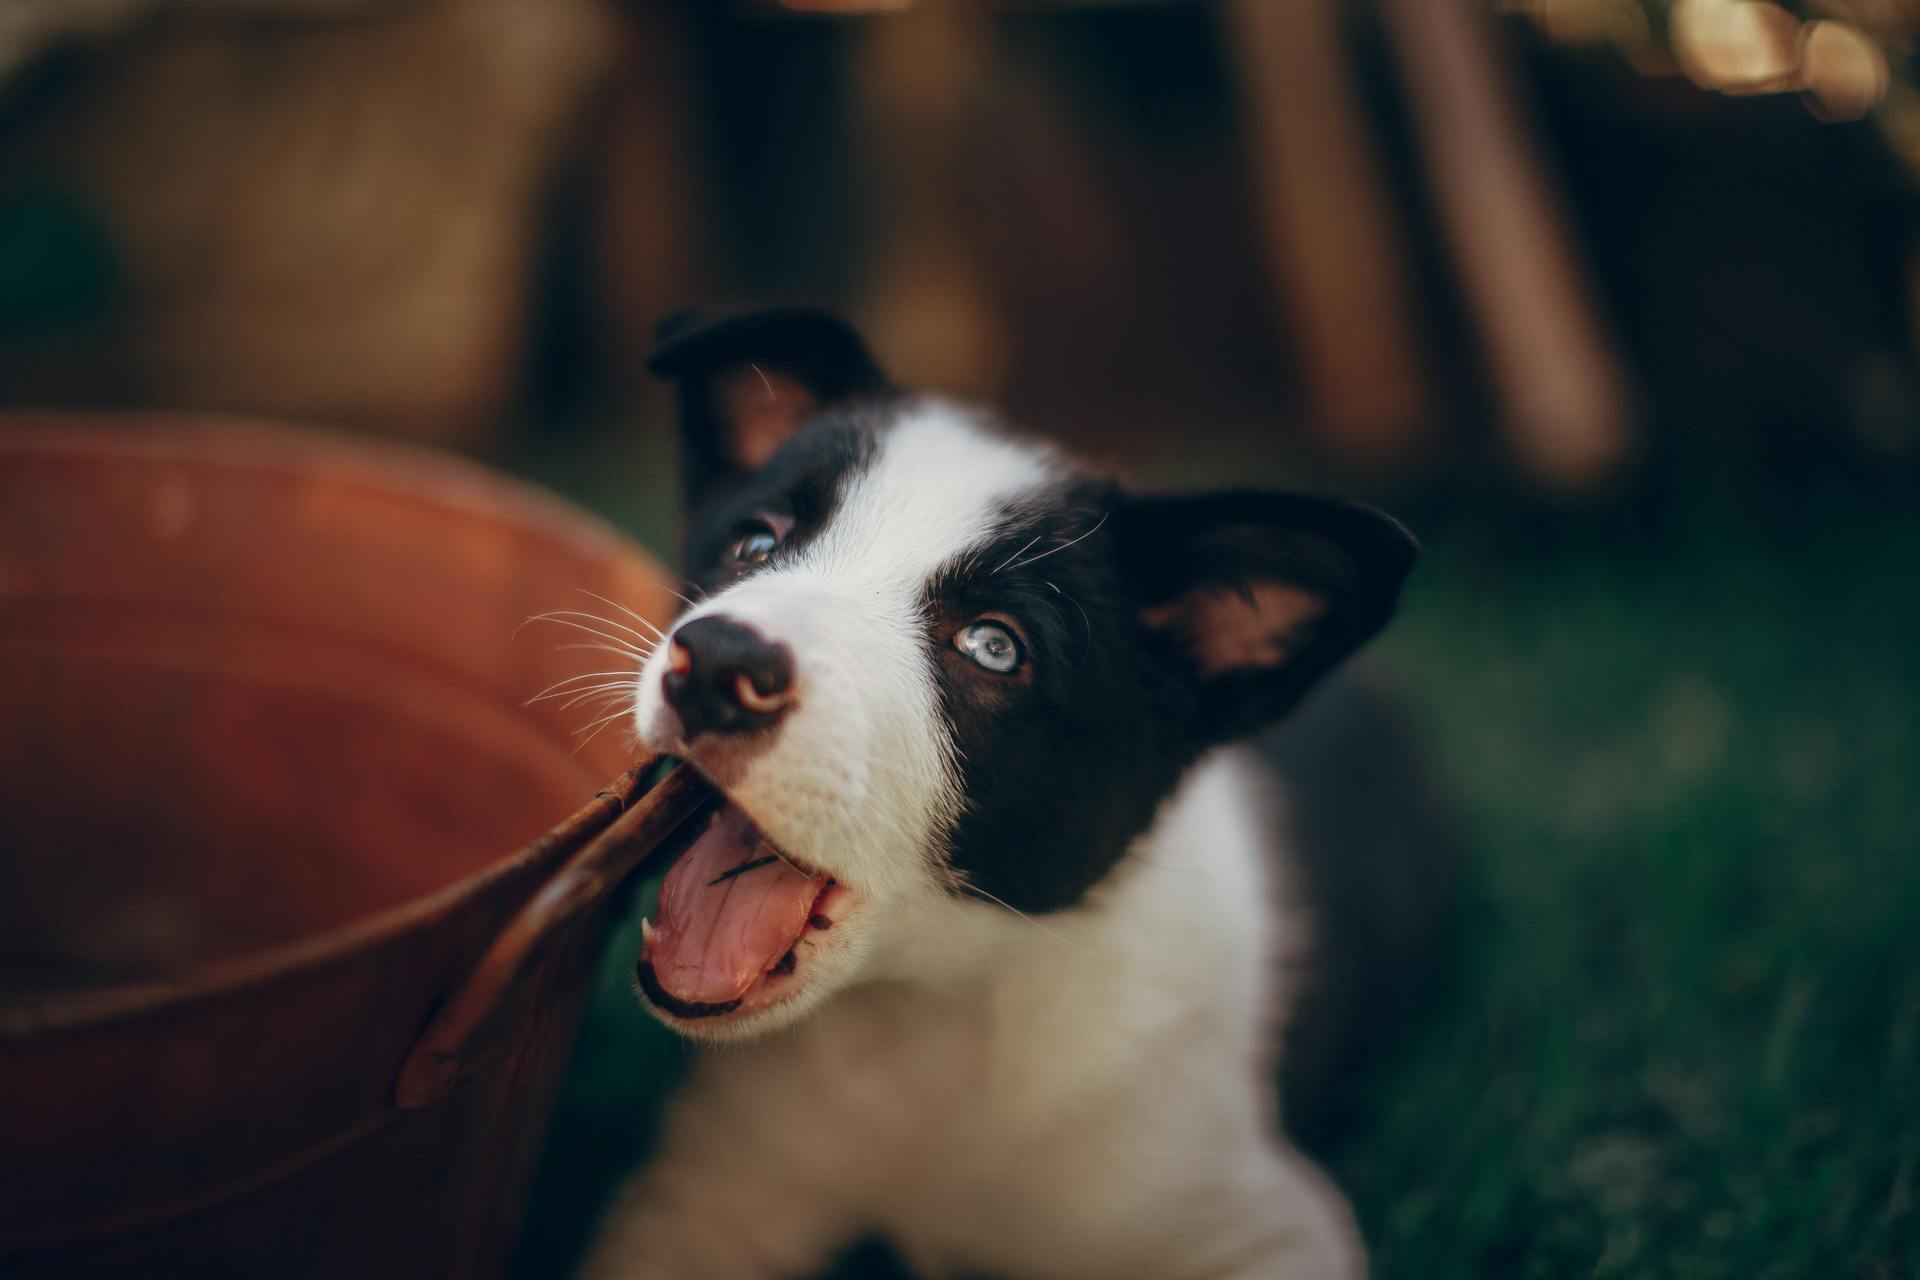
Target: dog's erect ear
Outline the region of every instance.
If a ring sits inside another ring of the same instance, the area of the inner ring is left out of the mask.
[[[660,324],[647,364],[649,370],[678,384],[685,497],[690,510],[713,496],[731,479],[760,466],[809,418],[837,402],[887,391],[890,383],[848,322],[827,310],[789,306],[751,311],[678,313]]]
[[[1167,659],[1195,690],[1193,733],[1206,747],[1248,734],[1284,716],[1320,678],[1379,631],[1390,618],[1417,551],[1413,538],[1397,521],[1369,508],[1329,499],[1290,494],[1232,492],[1207,495],[1130,497],[1112,516],[1124,571],[1132,582],[1140,614]]]

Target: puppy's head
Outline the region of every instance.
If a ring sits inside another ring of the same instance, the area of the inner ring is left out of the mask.
[[[827,313],[790,309],[669,325],[650,365],[679,384],[690,509],[684,561],[700,595],[639,674],[637,729],[648,746],[686,758],[726,797],[671,869],[637,969],[642,989],[661,1019],[694,1035],[729,1038],[787,1022],[854,981],[917,971],[977,909],[1039,914],[1071,908],[1115,867],[1183,773],[1204,751],[1281,718],[1316,680],[1386,623],[1414,553],[1408,535],[1386,516],[1342,502],[1282,493],[1138,496],[958,406],[892,389],[855,333]]]

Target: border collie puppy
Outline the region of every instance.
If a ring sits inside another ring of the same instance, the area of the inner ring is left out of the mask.
[[[811,1276],[854,1240],[879,1233],[917,1274],[1021,1277],[1351,1277],[1365,1258],[1344,1201],[1277,1129],[1273,1062],[1304,926],[1269,772],[1241,741],[1290,712],[1312,685],[1386,624],[1415,553],[1405,529],[1376,511],[1325,498],[1254,491],[1174,497],[1134,493],[962,405],[894,390],[855,334],[829,313],[790,308],[668,323],[649,365],[679,383],[690,511],[685,564],[700,594],[638,674],[635,724],[647,746],[685,758],[726,800],[670,868],[636,971],[647,1005],[673,1030],[716,1044],[674,1105],[657,1156],[618,1196],[587,1269],[598,1278]]]

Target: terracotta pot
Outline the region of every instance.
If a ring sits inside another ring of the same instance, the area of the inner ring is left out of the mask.
[[[673,605],[662,570],[609,529],[537,493],[450,458],[252,425],[171,418],[0,413],[0,1045],[0,1273],[17,1276],[487,1276],[501,1269],[606,914],[607,894],[697,799],[682,776],[643,797],[621,724],[580,746],[574,732],[592,713],[524,701],[562,676],[624,667],[624,657],[555,648],[566,636],[516,628],[531,614],[562,608],[622,616],[581,588],[663,621]]]

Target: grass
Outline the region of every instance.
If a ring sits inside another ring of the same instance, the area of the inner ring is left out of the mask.
[[[1463,903],[1450,980],[1398,1055],[1372,1065],[1363,1120],[1327,1158],[1355,1202],[1382,1277],[1850,1277],[1873,1280],[1920,1276],[1920,554],[1911,499],[1891,481],[1770,470],[1760,479],[1705,465],[1682,468],[1634,503],[1584,514],[1469,505],[1420,521],[1430,553],[1379,661],[1412,703],[1464,829]],[[685,1053],[643,1021],[624,992],[624,969],[638,943],[628,929],[610,946],[600,999],[581,1039],[521,1257],[523,1275],[550,1275],[576,1247],[608,1182],[643,1149]]]
[[[1920,530],[1901,497],[1835,489],[1752,510],[1759,493],[1731,493],[1598,517],[1466,521],[1445,529],[1383,656],[1418,709],[1464,826],[1467,870],[1456,979],[1407,1053],[1378,1071],[1367,1121],[1335,1157],[1336,1172],[1355,1197],[1382,1276],[1905,1277],[1920,1266],[1920,634]]]

